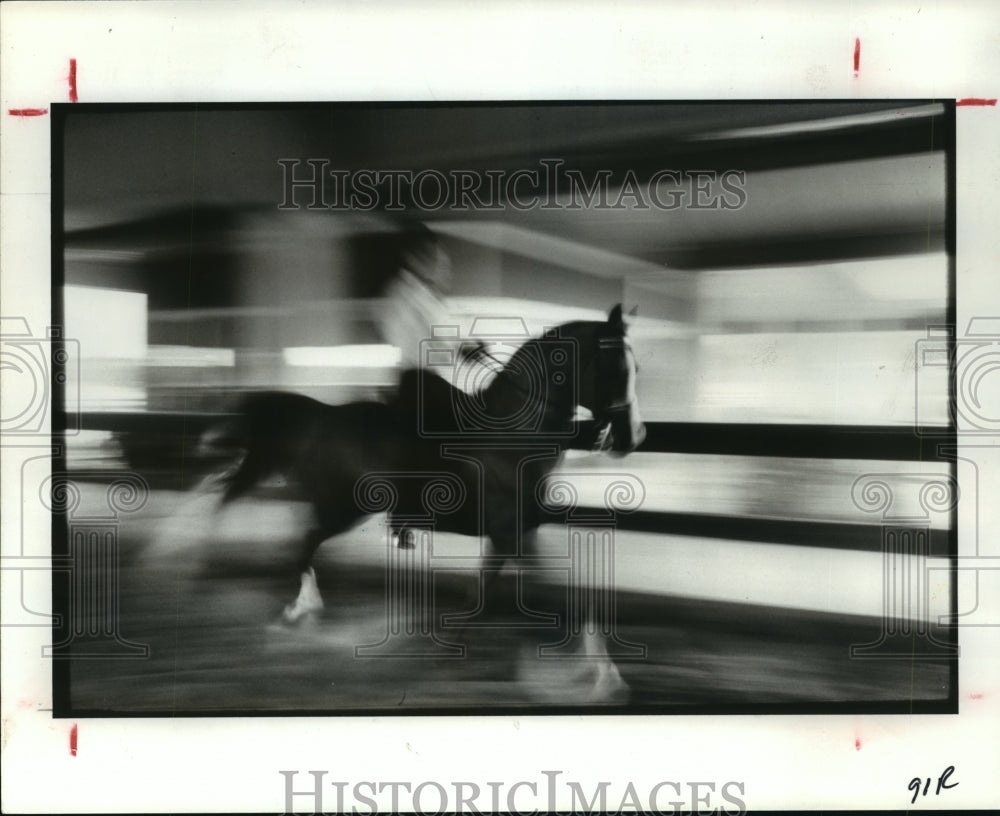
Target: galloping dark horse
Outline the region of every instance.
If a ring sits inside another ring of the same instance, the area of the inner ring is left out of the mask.
[[[488,535],[492,546],[491,570],[484,571],[484,595],[505,561],[525,551],[525,540],[541,523],[537,490],[570,444],[581,444],[575,419],[578,405],[593,413],[595,438],[586,441],[620,456],[632,451],[645,435],[635,399],[635,364],[627,339],[620,305],[614,307],[606,321],[574,321],[523,343],[481,393],[469,395],[426,370],[405,373],[394,403],[363,402],[332,406],[290,393],[266,392],[249,395],[237,417],[231,440],[245,452],[239,464],[222,477],[225,484],[223,504],[245,494],[267,475],[282,473],[299,496],[312,505],[316,525],[307,533],[300,561],[302,586],[298,599],[284,611],[290,622],[323,606],[310,564],[317,547],[326,539],[345,531],[373,510],[357,497],[360,482],[381,474],[398,495],[392,514],[403,516],[419,510],[425,496],[413,474],[446,474],[462,499],[439,515],[435,529],[473,536]]]

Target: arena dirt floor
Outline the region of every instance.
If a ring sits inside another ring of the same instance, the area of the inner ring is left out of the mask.
[[[561,627],[524,630],[442,627],[440,616],[469,609],[476,589],[473,570],[444,571],[435,577],[433,621],[441,653],[406,657],[401,642],[389,641],[376,656],[359,655],[356,647],[384,642],[388,628],[385,562],[387,547],[383,522],[375,518],[322,547],[314,564],[326,605],[321,614],[294,627],[281,623],[282,608],[297,594],[294,560],[299,507],[257,498],[220,518],[212,513],[211,498],[154,489],[144,509],[119,523],[118,615],[112,625],[119,640],[148,647],[147,656],[113,660],[85,659],[59,660],[56,697],[73,715],[161,716],[256,713],[293,714],[554,712],[587,710],[647,713],[863,711],[900,710],[916,704],[947,705],[953,680],[947,660],[851,660],[850,645],[877,640],[881,628],[877,619],[622,591],[616,596],[618,651],[631,653],[607,660],[539,657],[539,647],[560,641],[566,634],[567,591],[556,582],[532,581],[524,596],[532,608],[560,615]],[[103,484],[84,485],[82,507],[101,500]],[[67,648],[78,655],[90,647],[79,638]],[[670,569],[667,553],[658,569]]]

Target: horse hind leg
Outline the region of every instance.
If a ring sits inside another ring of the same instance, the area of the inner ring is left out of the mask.
[[[318,587],[315,571],[311,566],[300,574],[300,589],[295,601],[285,606],[282,613],[282,620],[287,623],[294,624],[305,622],[315,622],[319,617],[325,605]]]
[[[320,616],[325,605],[320,592],[314,569],[311,565],[313,555],[326,536],[319,530],[314,528],[307,536],[304,557],[299,561],[300,575],[300,585],[299,592],[294,602],[285,606],[282,615],[282,619],[285,623],[296,624],[304,621],[315,622]]]

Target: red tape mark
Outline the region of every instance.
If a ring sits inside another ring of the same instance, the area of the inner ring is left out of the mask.
[[[69,739],[71,756],[77,756],[78,724],[73,724],[70,731]]]
[[[22,108],[18,109],[8,109],[8,114],[12,116],[30,117],[46,115],[49,111],[45,108]]]
[[[956,101],[956,106],[996,106],[997,102],[996,98],[989,99],[987,98],[964,98]]]
[[[68,77],[69,87],[69,96],[70,102],[75,103],[78,101],[77,85],[77,61],[74,57],[69,60],[69,73]]]
[[[859,71],[860,64],[861,46],[860,38],[856,38],[855,41],[853,55],[853,65],[854,75],[857,76]]]

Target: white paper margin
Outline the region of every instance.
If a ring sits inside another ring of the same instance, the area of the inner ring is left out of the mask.
[[[1000,96],[1000,9],[984,3],[760,3],[604,4],[506,3],[486,8],[460,3],[13,3],[0,5],[2,48],[2,311],[44,328],[49,319],[50,117],[13,117],[7,110],[67,101],[68,60],[77,59],[80,102],[551,99],[961,98]],[[576,717],[82,720],[76,757],[67,751],[71,723],[37,711],[50,693],[50,665],[38,657],[47,629],[3,629],[3,812],[279,812],[284,808],[282,769],[299,770],[297,788],[308,785],[308,770],[327,770],[329,781],[543,781],[542,770],[558,770],[581,783],[607,779],[645,791],[660,781],[743,781],[747,806],[756,809],[906,808],[912,776],[934,776],[954,764],[959,786],[914,806],[966,808],[995,804],[1000,701],[998,629],[963,629],[959,716]],[[958,108],[958,331],[972,316],[1000,316],[998,193],[1000,174],[1000,109],[972,106]],[[18,502],[19,463],[26,453],[3,450],[2,506]],[[978,520],[980,540],[998,542],[997,509],[984,505]],[[1000,466],[995,449],[977,453],[981,471]],[[4,523],[4,553],[17,550],[19,532]],[[852,62],[855,37],[862,41],[862,64],[855,78]],[[961,554],[974,552],[975,542],[965,540]],[[3,572],[5,595],[13,573]]]

